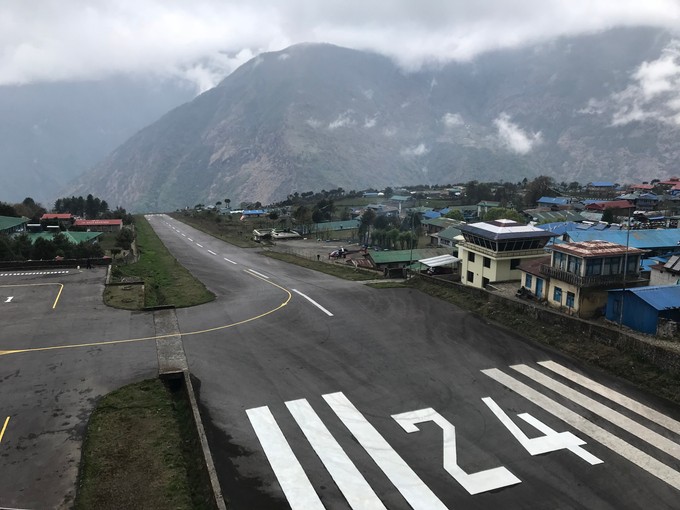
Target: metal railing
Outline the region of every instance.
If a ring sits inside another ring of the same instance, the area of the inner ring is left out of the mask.
[[[540,272],[544,275],[557,279],[580,288],[587,287],[610,286],[621,285],[625,282],[632,282],[640,279],[640,272],[628,272],[627,274],[599,275],[593,275],[583,276],[573,273],[545,264],[541,264],[540,268]]]

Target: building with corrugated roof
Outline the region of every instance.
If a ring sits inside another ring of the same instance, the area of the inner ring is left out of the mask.
[[[540,265],[540,272],[546,283],[544,298],[550,306],[561,309],[585,319],[601,314],[607,302],[607,291],[612,288],[646,286],[649,282],[640,275],[640,260],[645,251],[606,241],[584,241],[586,242],[553,244],[549,263]],[[532,274],[526,273],[524,277],[524,286],[531,289]]]
[[[680,322],[680,286],[674,285],[672,286],[652,286],[637,288],[615,289],[609,291],[605,315],[608,320],[619,323],[637,331],[649,334],[656,335],[659,329],[660,321]]]
[[[122,219],[94,219],[92,220],[78,219],[73,223],[73,227],[82,228],[92,232],[117,232],[121,230],[123,226],[123,222]]]
[[[0,233],[5,234],[11,234],[25,231],[29,219],[24,217],[18,217],[0,216]]]
[[[520,263],[528,259],[533,259],[545,256],[545,244],[556,235],[541,229],[505,219],[501,219],[493,221],[473,223],[459,226],[464,240],[458,243],[458,256],[462,259],[461,280],[464,284],[484,289],[489,283],[520,280],[521,274],[519,267]]]

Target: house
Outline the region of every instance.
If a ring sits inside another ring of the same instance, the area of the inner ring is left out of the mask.
[[[26,231],[26,226],[29,220],[28,218],[22,217],[18,217],[0,216],[0,234],[11,234]]]
[[[537,205],[540,207],[546,207],[556,210],[562,207],[568,206],[570,203],[570,199],[566,197],[551,197],[543,196],[537,200]]]
[[[553,244],[549,263],[542,264],[539,271],[546,284],[544,297],[550,306],[565,310],[582,318],[588,318],[600,315],[607,302],[607,290],[623,286],[646,286],[648,281],[640,276],[640,260],[645,251],[605,241],[595,241]],[[527,290],[532,288],[533,271],[525,271],[523,282]]]
[[[594,181],[596,182],[591,182],[586,185],[586,192],[592,196],[603,197],[613,197],[616,192],[617,184],[612,182],[604,181]]]
[[[383,271],[386,269],[399,269],[404,268],[419,260],[444,255],[450,255],[450,250],[438,248],[426,248],[426,249],[375,251],[367,251],[366,258],[371,261],[373,268]]]
[[[457,251],[457,244],[462,238],[461,231],[459,227],[460,223],[458,226],[451,226],[430,236],[430,245],[444,247],[451,249],[455,254]]]
[[[58,227],[63,230],[68,230],[72,225],[75,220],[75,218],[72,214],[68,213],[44,213],[40,219],[40,223],[46,227]]]
[[[650,266],[650,286],[671,285],[680,285],[680,255],[673,255],[664,263],[657,263]]]
[[[626,200],[612,200],[608,201],[602,201],[592,202],[586,205],[586,210],[591,211],[598,212],[611,211],[614,216],[627,216],[633,212],[634,206],[633,202]]]
[[[425,234],[431,236],[451,226],[459,225],[462,222],[450,218],[442,217],[439,217],[431,219],[425,219],[421,221],[421,225],[425,230]]]
[[[518,267],[523,260],[539,258],[545,256],[544,248],[548,241],[556,235],[541,229],[505,219],[461,225],[460,229],[464,240],[458,243],[458,256],[462,259],[461,280],[464,284],[484,289],[488,283],[520,280],[521,274]]]
[[[311,231],[317,238],[327,239],[334,238],[341,238],[346,239],[356,237],[360,223],[359,219],[351,219],[353,220],[335,221],[312,224]]]
[[[611,321],[619,323],[640,332],[655,335],[659,332],[660,321],[680,322],[680,286],[653,286],[610,290],[606,307],[606,318]]]
[[[92,232],[117,232],[121,230],[123,226],[123,222],[122,219],[100,219],[90,220],[78,219],[73,223],[73,227],[81,228],[81,229]]]

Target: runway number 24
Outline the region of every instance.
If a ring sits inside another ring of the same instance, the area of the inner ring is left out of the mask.
[[[503,466],[468,474],[458,463],[455,426],[431,408],[427,408],[394,415],[391,417],[408,433],[418,432],[418,423],[433,422],[443,430],[443,461],[444,469],[464,488],[472,495],[494,490],[521,483],[519,479]],[[481,399],[491,411],[526,450],[532,456],[564,449],[573,453],[592,465],[604,462],[580,447],[586,443],[570,432],[557,432],[528,413],[519,414],[518,417],[541,432],[542,436],[529,438],[490,397]]]

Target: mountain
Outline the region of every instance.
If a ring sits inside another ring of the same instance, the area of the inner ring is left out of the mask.
[[[671,34],[650,28],[631,28],[556,40],[540,45],[489,53],[470,61],[406,73],[384,56],[325,44],[303,44],[256,57],[232,73],[215,88],[182,105],[127,140],[69,190],[71,194],[93,193],[135,211],[167,210],[229,198],[233,204],[245,201],[268,203],[286,198],[289,193],[338,188],[353,189],[401,185],[466,182],[471,179],[517,181],[545,174],[562,181],[612,180],[619,182],[662,178],[676,173],[680,161],[679,130],[680,91],[668,84],[680,75],[677,46]]]
[[[192,99],[195,95],[194,91],[182,83],[169,81],[136,80],[123,77],[116,77],[94,82],[47,83],[16,86],[0,86],[0,201],[18,202],[29,196],[49,207],[57,191],[78,175],[91,168],[137,131],[156,120],[170,109]]]

